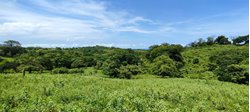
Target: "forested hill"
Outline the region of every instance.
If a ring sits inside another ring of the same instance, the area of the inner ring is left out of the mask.
[[[12,73],[19,72],[24,74],[27,73],[35,73],[39,74],[43,73],[60,74],[79,74],[83,73],[87,67],[91,67],[95,70],[101,71],[103,74],[113,78],[125,78],[130,79],[137,75],[145,74],[156,75],[162,77],[192,78],[207,79],[215,79],[242,84],[248,84],[248,76],[249,78],[248,65],[249,53],[248,49],[249,36],[240,36],[231,40],[230,40],[224,36],[219,36],[215,39],[210,37],[206,40],[200,39],[184,47],[178,44],[172,44],[164,43],[160,45],[151,45],[148,50],[142,50],[124,49],[112,47],[105,47],[101,46],[72,48],[58,48],[22,47],[20,43],[13,40],[9,40],[0,45],[0,73]]]

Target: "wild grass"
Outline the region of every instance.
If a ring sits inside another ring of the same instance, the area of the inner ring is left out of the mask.
[[[212,80],[205,80],[177,78],[164,78],[150,77],[147,75],[146,79],[137,75],[138,79],[124,80],[126,79],[116,79],[100,77],[99,75],[88,75],[60,74],[55,75],[47,74],[28,74],[23,79],[21,74],[10,74],[6,75],[0,74],[0,111],[21,111],[25,112],[30,111],[49,111],[53,112],[62,111],[90,111],[95,112],[104,111],[112,112],[150,111],[154,112],[169,111],[169,112],[176,111],[199,111],[203,112],[220,111],[231,111],[248,112],[248,86]]]

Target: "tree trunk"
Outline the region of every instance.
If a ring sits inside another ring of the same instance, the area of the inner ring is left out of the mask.
[[[25,69],[22,70],[23,76],[24,78],[25,76]]]
[[[32,71],[30,67],[29,70],[30,75]]]

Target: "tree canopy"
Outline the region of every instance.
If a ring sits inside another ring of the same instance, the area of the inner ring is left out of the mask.
[[[232,39],[233,43],[226,37],[222,35],[216,38],[212,37],[209,37],[205,40],[201,38],[185,47],[179,44],[171,44],[165,43],[158,45],[151,45],[148,50],[138,49],[124,49],[112,47],[95,46],[91,47],[65,48],[55,47],[57,48],[27,47],[22,47],[18,41],[12,40],[5,41],[0,47],[0,73],[8,73],[28,71],[30,73],[41,73],[45,72],[49,73],[58,74],[67,73],[65,74],[74,73],[80,74],[87,73],[84,69],[90,67],[100,71],[106,75],[113,78],[125,78],[130,79],[139,74],[151,74],[163,77],[186,77],[191,74],[195,74],[199,75],[198,78],[212,76],[219,80],[243,84],[247,84],[248,72],[247,70],[248,66],[248,50],[244,49],[248,46],[249,36],[242,36]],[[222,48],[223,49],[215,53],[214,47]],[[202,49],[206,52],[214,51],[209,54],[203,55]],[[193,50],[195,51],[189,55],[185,54]],[[228,45],[236,49],[227,49]],[[242,46],[244,50],[238,48]]]

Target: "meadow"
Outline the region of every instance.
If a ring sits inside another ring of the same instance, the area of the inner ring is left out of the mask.
[[[248,35],[238,37],[231,42],[224,36],[219,36],[215,39],[209,37],[206,41],[201,39],[192,43],[186,47],[179,44],[173,44],[163,43],[159,45],[153,45],[146,49],[126,49],[120,48],[99,46],[72,48],[58,48],[22,47],[18,41],[10,40],[4,42],[0,48],[0,111],[7,112],[108,112],[205,112],[215,112],[219,111],[228,112],[249,112],[249,52]]]
[[[249,112],[249,25],[249,0],[0,0],[0,112]]]
[[[198,112],[196,111],[205,112],[221,111],[230,112],[249,112],[248,104],[248,86],[227,82],[223,82],[216,80],[187,79],[185,78],[162,78],[150,75],[138,75],[132,79],[122,79],[108,78],[101,74],[57,74],[51,75],[53,74],[28,74],[24,77],[20,74],[0,74],[0,111],[6,112],[11,111],[17,111],[26,112],[31,111],[56,112],[60,111],[65,112],[79,112],[83,111],[96,112],[104,111],[109,112],[125,112],[138,111],[143,112],[147,111],[158,112],[175,112],[181,111],[186,112],[191,111]]]

